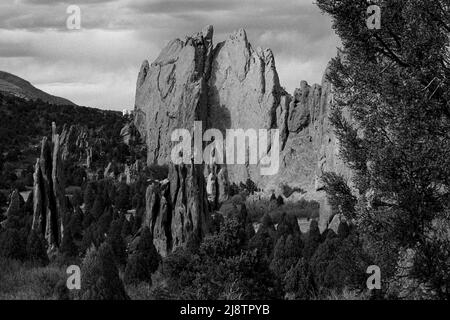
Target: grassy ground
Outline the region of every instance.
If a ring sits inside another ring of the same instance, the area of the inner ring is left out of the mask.
[[[17,261],[0,258],[0,300],[48,300],[55,299],[55,288],[60,280],[64,280],[66,276],[65,271],[63,268],[52,265],[44,267],[38,267],[22,263]]]

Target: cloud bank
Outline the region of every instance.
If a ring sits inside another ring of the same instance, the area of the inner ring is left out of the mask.
[[[39,88],[53,94],[67,98],[78,104],[99,108],[120,110],[133,108],[136,78],[142,61],[146,59],[153,61],[168,41],[200,31],[205,25],[212,24],[215,28],[215,43],[225,40],[227,35],[240,28],[245,28],[253,46],[271,48],[275,55],[277,67],[282,85],[291,93],[303,79],[311,83],[320,82],[327,63],[335,54],[339,41],[332,31],[330,17],[324,16],[311,0],[113,0],[79,0],[67,1],[45,0],[2,0],[0,7],[0,70],[10,72],[30,81]],[[70,30],[66,29],[67,7],[74,4],[81,8],[81,30]]]

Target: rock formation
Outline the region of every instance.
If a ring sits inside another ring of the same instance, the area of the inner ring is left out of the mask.
[[[148,145],[148,163],[165,164],[171,163],[170,156],[172,147],[171,138],[171,132],[176,129],[183,128],[193,131],[195,121],[207,121],[207,90],[206,77],[209,73],[210,59],[212,55],[212,27],[208,27],[198,34],[191,37],[187,37],[185,41],[177,40],[170,42],[151,66],[146,60],[143,64],[138,79],[137,84],[135,118],[135,126]],[[209,230],[209,213],[207,200],[205,180],[203,176],[204,165],[184,165],[178,166],[170,164],[168,181],[165,185],[152,185],[148,188],[146,197],[147,207],[144,224],[152,230],[155,245],[159,253],[164,256],[172,250],[187,244],[191,237],[202,238]]]
[[[147,143],[148,149],[148,163],[164,164],[169,163],[172,146],[171,133],[176,129],[182,128],[193,131],[194,121],[205,121],[207,113],[207,102],[206,77],[209,72],[209,63],[212,53],[212,26],[192,37],[187,37],[185,41],[175,40],[169,43],[163,50],[158,58],[150,66],[147,60],[142,65],[138,78],[137,85],[135,112],[135,125],[141,135]]]
[[[8,218],[12,216],[18,216],[22,215],[22,210],[25,204],[25,202],[19,191],[16,189],[11,193],[10,202],[8,208],[5,214],[6,218]]]
[[[65,162],[70,160],[81,163],[85,163],[87,168],[90,168],[92,160],[92,144],[89,130],[85,127],[76,125],[72,125],[70,126],[64,125],[62,131],[60,135],[61,160]]]
[[[149,227],[152,232],[156,249],[163,257],[177,248],[185,246],[192,237],[199,239],[203,238],[210,231],[210,225],[209,221],[210,217],[208,207],[205,182],[202,173],[201,166],[190,165],[172,166],[169,171],[169,178],[161,182],[155,181],[150,184],[146,192],[146,213],[144,218],[143,225]]]
[[[129,145],[133,142],[135,141],[137,134],[133,122],[129,123],[128,123],[121,129],[120,136],[124,144]]]
[[[166,164],[171,162],[170,156],[172,147],[171,136],[174,129],[186,129],[193,132],[193,121],[203,121],[203,129],[211,128],[218,129],[224,133],[228,129],[280,129],[280,172],[274,176],[261,176],[257,165],[226,165],[215,179],[220,193],[224,193],[228,183],[240,183],[250,178],[265,190],[280,190],[285,185],[307,191],[305,198],[319,201],[321,205],[321,229],[324,230],[329,222],[330,212],[320,180],[323,171],[335,171],[349,177],[349,172],[338,158],[339,146],[328,119],[332,98],[332,88],[325,75],[321,85],[309,86],[304,80],[291,97],[281,86],[277,72],[273,53],[267,49],[253,49],[244,30],[239,30],[213,48],[213,29],[210,25],[202,32],[183,41],[175,40],[169,43],[151,66],[146,60],[142,65],[137,82],[135,114],[134,124],[148,145],[148,163]]]
[[[328,227],[328,229],[333,231],[336,234],[338,234],[339,229],[342,223],[343,224],[347,224],[347,221],[345,217],[341,214],[336,214],[331,221]]]
[[[66,211],[66,201],[61,152],[61,144],[60,135],[57,134],[55,122],[52,125],[52,138],[49,142],[46,136],[43,138],[41,146],[41,154],[35,166],[33,196],[33,216],[32,229],[41,233],[45,238],[47,242],[49,252],[58,248],[62,240],[63,232],[62,218]]]

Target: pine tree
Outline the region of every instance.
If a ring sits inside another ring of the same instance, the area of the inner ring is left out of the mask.
[[[96,198],[96,187],[95,182],[89,182],[86,187],[85,191],[84,192],[84,202],[86,211],[90,211],[90,210],[92,207]]]
[[[152,274],[156,271],[159,265],[160,261],[160,257],[153,243],[153,240],[150,231],[147,226],[143,231],[138,243],[136,252],[132,253],[132,254],[129,258],[125,271],[124,281],[128,284],[136,284],[140,282],[146,282],[151,284],[151,278]]]
[[[270,261],[272,257],[274,247],[276,239],[276,233],[274,225],[272,220],[269,214],[263,215],[262,221],[257,233],[255,235],[249,242],[248,247],[251,249],[256,249],[262,254]]]
[[[125,239],[129,236],[131,235],[132,227],[131,223],[126,219],[124,219],[122,226],[121,235],[123,239]]]
[[[334,105],[331,120],[342,148],[341,157],[355,173],[355,185],[359,192],[366,197],[356,213],[356,218],[370,242],[368,247],[377,259],[403,248],[413,249],[423,259],[414,261],[415,270],[423,270],[418,274],[409,275],[433,289],[440,298],[448,298],[448,292],[442,288],[448,287],[447,278],[435,279],[435,274],[447,274],[450,255],[447,249],[431,253],[426,249],[439,241],[450,242],[437,236],[436,227],[446,221],[450,210],[448,200],[450,180],[450,140],[447,135],[450,130],[450,57],[448,48],[450,27],[450,3],[444,0],[428,1],[408,1],[386,0],[378,2],[382,15],[382,27],[378,30],[370,30],[366,24],[367,1],[344,0],[340,1],[318,0],[319,7],[333,18],[333,27],[342,40],[342,54],[332,61],[328,78],[335,88]],[[383,268],[385,276],[392,276],[396,272],[388,263]],[[441,272],[429,269],[438,260],[443,262],[437,267]]]
[[[314,279],[309,266],[308,262],[304,258],[300,258],[294,267],[289,270],[284,280],[285,285],[284,287],[286,294],[293,294],[295,299],[308,300],[313,298],[315,294],[316,290]]]
[[[63,234],[63,238],[60,249],[61,253],[63,254],[67,257],[77,257],[78,255],[78,248],[74,242],[71,230],[70,229],[66,229]]]
[[[97,250],[95,249],[90,249],[83,261],[81,272],[83,276],[82,281],[82,294],[81,296],[83,300],[128,300],[129,298],[126,293],[124,286],[119,276],[119,273],[114,261],[114,254],[109,244],[105,243]]]
[[[100,193],[99,195],[97,195],[90,211],[89,211],[96,220],[100,219],[106,208],[107,208],[105,199],[104,198]]]
[[[297,262],[302,256],[303,245],[299,234],[291,235],[285,236],[281,236],[278,240],[275,246],[273,257],[270,267],[274,274],[278,276],[282,281],[286,274]]]
[[[7,229],[0,233],[0,256],[7,258],[15,259],[17,260],[21,260],[25,259],[26,255],[26,246],[24,240],[21,235],[19,231],[15,229]]]
[[[49,261],[46,249],[46,245],[45,241],[39,233],[32,229],[28,237],[26,250],[28,259],[35,263],[43,265],[48,265]]]
[[[115,204],[118,209],[125,210],[130,209],[131,207],[130,193],[129,186],[125,183],[121,183],[118,188],[117,191],[115,199]]]
[[[303,253],[304,257],[309,260],[313,255],[317,248],[320,244],[321,239],[321,235],[318,223],[316,220],[312,220],[310,225],[310,229],[305,245]]]
[[[122,266],[126,264],[127,260],[126,245],[123,238],[121,234],[122,228],[122,224],[120,220],[116,220],[111,223],[110,228],[108,232],[106,241],[108,242],[112,249],[118,266]]]

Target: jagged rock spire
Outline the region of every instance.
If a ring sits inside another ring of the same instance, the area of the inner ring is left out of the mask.
[[[66,202],[60,146],[60,137],[56,129],[56,124],[52,122],[52,135],[51,142],[44,136],[41,145],[41,153],[35,165],[33,195],[33,216],[32,229],[37,231],[44,236],[47,242],[49,251],[57,249],[61,242],[63,234],[62,216],[66,213]]]

